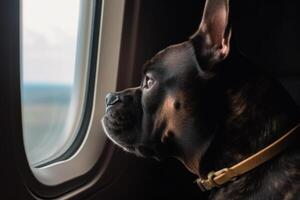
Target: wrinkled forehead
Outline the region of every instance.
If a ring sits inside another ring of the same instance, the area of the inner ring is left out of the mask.
[[[145,64],[144,69],[144,73],[151,72],[163,74],[174,75],[178,74],[187,73],[191,71],[195,72],[197,69],[197,65],[198,65],[196,57],[193,46],[192,45],[189,41],[186,42],[170,46],[165,49],[161,51]]]

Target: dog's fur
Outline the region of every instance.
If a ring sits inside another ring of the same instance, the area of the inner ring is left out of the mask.
[[[291,98],[277,81],[256,67],[233,47],[230,48],[230,29],[228,29],[228,8],[226,0],[211,0],[207,2],[199,31],[186,42],[171,46],[160,52],[145,64],[143,81],[140,87],[132,88],[116,93],[109,94],[107,98],[107,111],[102,123],[110,139],[125,150],[141,156],[152,157],[159,159],[169,156],[179,159],[192,172],[201,177],[206,177],[209,172],[232,166],[270,144],[297,124],[300,119],[299,110]],[[230,199],[300,199],[300,147],[296,144],[290,144],[289,148],[274,158],[244,175],[220,188],[212,190],[210,198],[215,200]]]

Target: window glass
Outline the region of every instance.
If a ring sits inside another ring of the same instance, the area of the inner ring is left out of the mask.
[[[80,90],[85,90],[86,79],[84,71],[86,67],[85,65],[79,66],[76,57],[78,43],[80,40],[78,32],[79,28],[80,0],[22,0],[22,67],[22,80],[21,84],[22,92],[22,103],[23,133],[25,149],[30,165],[38,165],[56,158],[66,151],[73,141],[76,136],[76,131],[79,127],[84,103],[84,98],[80,99],[78,95],[84,96],[84,91],[77,92]],[[82,74],[79,76],[75,74]]]

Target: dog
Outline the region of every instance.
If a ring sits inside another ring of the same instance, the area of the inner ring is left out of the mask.
[[[185,42],[167,47],[144,64],[143,77],[140,86],[122,91],[108,94],[106,98],[106,113],[102,121],[105,132],[112,141],[124,150],[142,157],[150,157],[161,160],[167,157],[173,157],[181,161],[187,169],[199,177],[200,181],[209,179],[211,185],[209,198],[214,200],[233,199],[300,199],[300,147],[294,141],[298,140],[299,130],[296,126],[300,121],[300,113],[296,104],[280,84],[260,68],[254,65],[231,44],[231,29],[229,21],[229,0],[207,0],[199,28],[196,33]],[[265,155],[270,155],[270,149],[266,154],[260,153],[261,163],[255,162],[255,166],[233,177],[221,186],[209,175],[211,171],[215,171],[242,164],[246,159],[253,155],[272,144],[278,149],[283,145],[274,144],[286,133],[295,135],[285,144],[286,148],[282,148],[267,159]]]

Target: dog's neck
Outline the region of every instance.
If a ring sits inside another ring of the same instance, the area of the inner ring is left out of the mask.
[[[226,98],[228,102],[228,113],[223,123],[219,126],[218,130],[204,154],[197,157],[195,156],[185,164],[193,173],[205,178],[210,171],[217,171],[223,168],[232,166],[238,163],[265,147],[269,145],[285,133],[299,122],[299,113],[295,104],[276,81],[273,80],[262,73],[256,73],[255,70],[248,69],[246,65],[242,76],[236,78],[234,74],[230,80],[222,80],[230,82],[226,87]],[[228,74],[235,73],[237,69],[233,66],[233,71],[227,71],[224,77],[228,76]],[[232,65],[241,67],[241,63],[231,63],[230,59],[228,62]],[[232,87],[235,85],[240,85],[240,88]],[[237,80],[240,84],[234,84]],[[220,83],[224,85],[226,83]]]

